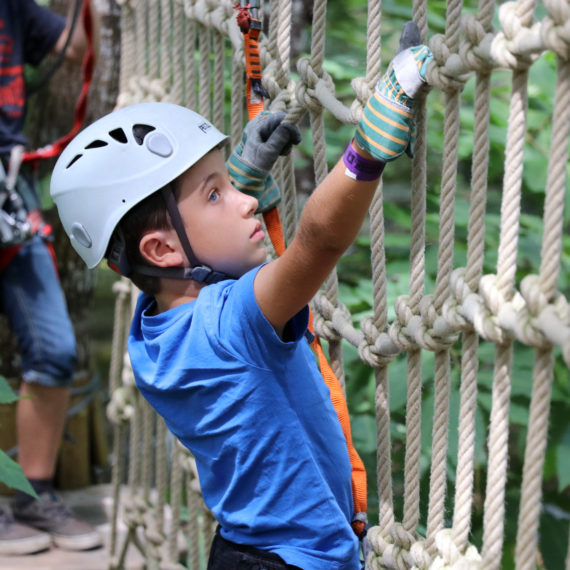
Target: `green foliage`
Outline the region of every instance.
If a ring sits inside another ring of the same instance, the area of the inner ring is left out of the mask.
[[[8,456],[4,451],[0,450],[0,482],[11,488],[17,489],[27,493],[37,498],[37,495],[19,465]],[[6,379],[0,375],[0,405],[5,405],[12,404],[17,401],[18,397],[11,388]]]

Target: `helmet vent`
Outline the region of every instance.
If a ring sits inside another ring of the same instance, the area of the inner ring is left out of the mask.
[[[93,141],[85,147],[85,149],[89,149],[98,148],[105,146],[107,146],[108,143],[104,141],[100,140],[95,140]]]
[[[127,137],[125,133],[122,128],[118,128],[109,132],[109,134],[112,138],[121,143],[126,144],[128,141]]]
[[[82,157],[82,154],[76,154],[73,159],[69,162],[66,168],[68,169],[69,168],[78,160]]]
[[[155,130],[155,127],[149,125],[143,124],[137,124],[132,127],[133,135],[138,145],[142,145],[145,137],[147,134]]]

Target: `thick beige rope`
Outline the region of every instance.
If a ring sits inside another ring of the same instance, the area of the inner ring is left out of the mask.
[[[540,276],[536,293],[527,297],[527,305],[531,314],[536,315],[556,294],[561,246],[563,219],[563,209],[566,181],[564,164],[567,159],[567,144],[570,128],[570,66],[569,61],[558,59],[558,77],[554,103],[551,151],[546,189],[546,200],[544,216],[544,229]],[[524,465],[521,501],[518,523],[516,558],[517,567],[524,570],[533,568],[537,550],[538,525],[541,505],[542,474],[545,459],[553,368],[552,346],[537,349],[534,372],[534,377]]]
[[[408,350],[407,364],[406,444],[404,494],[403,528],[409,533],[415,532],[418,527],[420,514],[420,468],[421,444],[422,365],[421,347],[412,345]],[[419,304],[424,292],[425,264],[425,223],[427,175],[426,168],[427,144],[426,145],[427,132],[425,98],[423,93],[416,106],[417,136],[414,151],[412,174],[411,215],[410,272],[409,297],[407,298],[411,312],[418,314]],[[427,41],[427,3],[423,1],[415,1],[413,7],[413,19],[417,23],[423,41]]]
[[[489,455],[483,529],[483,565],[490,570],[500,568],[503,541],[505,509],[504,502],[508,456],[508,449],[510,382],[513,349],[511,340],[507,339],[504,344],[497,345],[492,400],[491,422],[489,436]],[[526,121],[528,72],[526,66],[513,72],[511,101],[506,146],[501,217],[501,231],[497,263],[496,302],[500,303],[510,301],[513,295],[519,227],[521,185]],[[518,17],[520,27],[531,24],[534,2],[518,2],[514,11],[510,13],[504,9],[499,14],[505,16]]]

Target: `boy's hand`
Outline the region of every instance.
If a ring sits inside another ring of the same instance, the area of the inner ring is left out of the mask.
[[[298,144],[301,140],[299,129],[294,125],[284,122],[285,112],[275,113],[263,112],[247,124],[242,135],[242,140],[230,156],[227,165],[231,180],[237,189],[258,199],[258,212],[266,212],[278,204],[280,200],[280,192],[270,172],[279,156],[286,156],[291,150],[293,144]]]
[[[428,64],[433,58],[431,51],[427,46],[420,44],[420,34],[416,24],[409,21],[404,27],[400,40],[400,51],[393,59],[381,80],[377,83],[375,92],[368,101],[356,131],[355,137],[357,144],[378,160],[388,162],[397,158],[405,151],[412,157],[415,131],[415,125],[413,115],[413,100],[418,91],[426,81],[425,77]]]

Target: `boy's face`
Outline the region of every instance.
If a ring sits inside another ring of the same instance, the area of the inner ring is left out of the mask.
[[[178,207],[185,226],[190,243],[196,257],[203,263],[236,278],[267,260],[264,242],[265,234],[261,228],[261,223],[253,216],[258,204],[256,199],[236,190],[231,183],[221,151],[216,149],[206,155],[180,177],[181,190]]]

